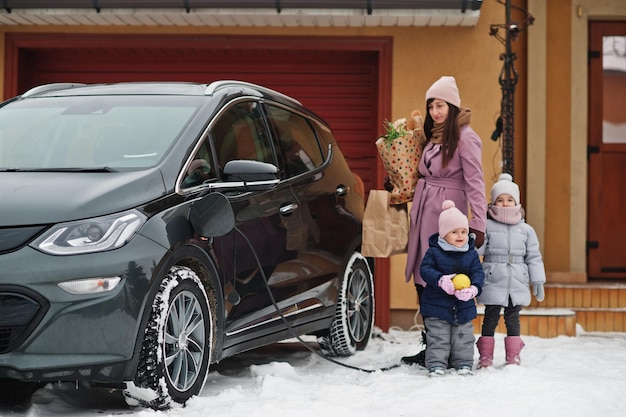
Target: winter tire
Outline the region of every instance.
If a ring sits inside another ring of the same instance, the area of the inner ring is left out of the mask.
[[[201,281],[191,269],[184,267],[173,267],[161,283],[159,290],[153,302],[141,349],[137,372],[134,381],[126,383],[124,394],[128,405],[138,405],[155,409],[166,409],[177,404],[184,405],[189,398],[200,393],[207,375],[212,351],[214,320],[215,315]]]
[[[350,356],[358,350],[363,350],[368,343],[372,332],[374,321],[374,292],[373,275],[366,259],[359,253],[353,253],[346,266],[341,284],[336,307],[335,318],[327,335],[317,339],[322,350],[329,356]]]

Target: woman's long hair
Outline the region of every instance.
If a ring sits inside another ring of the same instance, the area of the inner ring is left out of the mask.
[[[446,121],[445,119],[442,135],[442,166],[446,167],[448,163],[452,158],[457,148],[459,137],[459,132],[458,117],[460,112],[459,108],[447,102],[449,109]],[[432,129],[434,126],[434,121],[430,115],[428,107],[434,99],[427,99],[427,110],[424,125],[424,133],[429,141],[432,137]]]

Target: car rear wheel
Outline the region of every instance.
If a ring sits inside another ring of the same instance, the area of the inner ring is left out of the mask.
[[[373,275],[366,259],[359,253],[354,253],[346,265],[336,306],[335,318],[327,335],[318,338],[318,342],[322,350],[330,356],[350,356],[358,350],[363,350],[367,345],[372,332],[374,321],[374,290]]]
[[[173,267],[162,282],[152,305],[152,310],[146,328],[136,376],[134,381],[126,383],[124,394],[127,403],[133,406],[138,405],[155,409],[166,409],[176,404],[184,404],[187,400],[201,391],[205,381],[211,357],[214,313],[211,309],[206,292],[196,273],[185,267]]]

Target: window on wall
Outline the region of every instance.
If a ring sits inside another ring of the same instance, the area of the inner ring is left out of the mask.
[[[285,161],[285,169],[287,177],[293,177],[310,171],[320,166],[323,162],[323,158],[320,146],[314,131],[306,118],[276,106],[267,106],[268,117],[277,137],[278,145]]]
[[[603,36],[603,59],[602,63],[603,71],[603,124],[602,143],[626,143],[626,36]]]

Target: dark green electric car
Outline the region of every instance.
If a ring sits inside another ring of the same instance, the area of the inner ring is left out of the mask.
[[[158,409],[184,402],[201,391],[211,364],[238,353],[299,335],[315,335],[323,351],[341,357],[366,347],[373,327],[374,307],[372,264],[360,252],[364,196],[359,178],[350,171],[327,124],[295,100],[267,88],[236,81],[219,81],[207,85],[187,83],[125,83],[105,85],[55,84],[40,86],[0,104],[0,392],[11,396],[11,386],[28,393],[49,382],[68,381],[121,390],[129,403]]]

